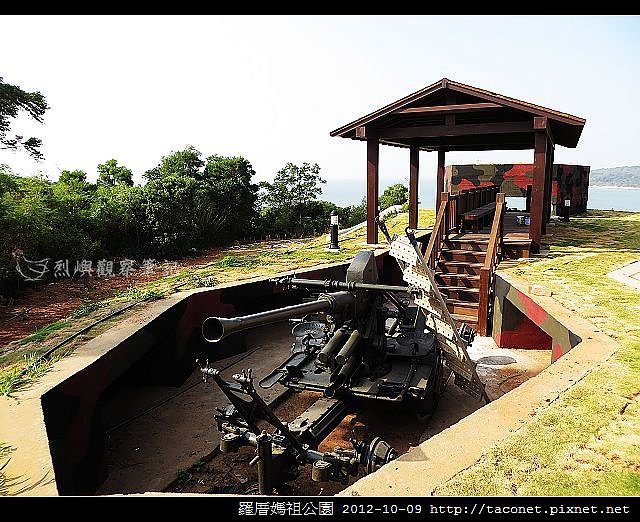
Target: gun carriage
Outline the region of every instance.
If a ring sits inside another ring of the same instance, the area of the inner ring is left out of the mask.
[[[391,246],[390,253],[398,262],[408,286],[380,284],[373,251],[360,251],[348,267],[345,281],[300,279],[292,275],[272,280],[273,284],[289,288],[300,288],[319,295],[313,300],[275,310],[234,318],[209,317],[202,324],[202,334],[206,341],[215,343],[239,331],[287,320],[292,323],[293,342],[290,357],[257,383],[264,389],[279,383],[295,391],[309,390],[322,393],[323,397],[290,423],[283,423],[257,393],[251,369],[244,370],[227,383],[216,368],[202,367],[204,378],[211,377],[230,400],[230,405],[216,412],[215,419],[221,436],[220,447],[221,452],[233,452],[246,445],[257,448],[253,462],[258,464],[258,489],[260,494],[271,494],[277,486],[298,476],[300,466],[312,464],[312,479],[320,482],[337,481],[345,484],[362,469],[369,474],[397,457],[396,451],[378,436],[365,441],[351,440],[352,447],[325,452],[318,451],[318,446],[346,415],[348,405],[360,401],[377,401],[409,408],[426,419],[432,414],[452,372],[459,387],[479,399],[488,400],[467,350],[476,332],[464,324],[459,330],[451,318],[412,232],[407,229],[407,236],[389,236],[384,224],[379,223]],[[274,428],[271,432],[259,428],[258,421],[264,421]]]

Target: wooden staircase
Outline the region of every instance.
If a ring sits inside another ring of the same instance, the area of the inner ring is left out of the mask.
[[[435,268],[435,280],[441,293],[446,300],[448,307],[453,319],[459,322],[465,323],[477,330],[478,326],[478,312],[480,288],[480,271],[484,265],[488,241],[476,241],[472,239],[467,238],[455,240],[446,239],[443,243],[439,258]]]
[[[480,230],[476,233],[459,233],[462,213],[455,195],[443,193],[435,224],[425,254],[430,266],[434,271],[435,281],[440,292],[446,300],[447,306],[452,317],[458,324],[465,323],[472,327],[481,335],[487,335],[489,328],[491,297],[493,289],[493,277],[503,249],[503,225],[505,209],[504,194],[493,191],[490,195],[495,198],[496,208],[490,230]]]

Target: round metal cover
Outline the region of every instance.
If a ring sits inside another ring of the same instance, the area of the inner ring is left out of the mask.
[[[305,321],[296,325],[292,330],[292,334],[296,337],[303,337],[309,335],[315,339],[320,339],[324,337],[326,333],[326,323],[318,321]]]
[[[479,364],[497,366],[502,365],[506,365],[511,364],[517,362],[513,357],[505,356],[496,355],[492,356],[486,356],[478,359],[477,363]]]
[[[430,349],[434,342],[434,338],[433,334],[429,334],[422,332],[417,332],[413,332],[403,333],[399,335],[395,338],[396,343],[401,346],[410,347],[417,343],[420,349]]]

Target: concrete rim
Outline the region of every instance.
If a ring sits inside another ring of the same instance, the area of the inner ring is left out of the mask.
[[[432,495],[435,489],[474,464],[492,447],[526,425],[535,413],[548,405],[578,382],[599,364],[610,358],[619,348],[618,343],[601,332],[596,326],[572,313],[551,297],[527,294],[551,315],[582,338],[580,343],[554,363],[510,392],[462,419],[455,424],[420,444],[374,473],[363,477],[338,495],[371,496],[391,495],[398,496],[421,496]],[[500,276],[517,289],[526,293],[530,283],[516,276],[501,273]]]

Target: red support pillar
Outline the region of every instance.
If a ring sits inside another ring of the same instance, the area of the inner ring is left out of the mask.
[[[375,219],[378,213],[378,194],[379,172],[378,168],[379,162],[379,143],[378,139],[367,139],[367,244],[377,244],[378,240],[378,233]]]
[[[415,229],[418,227],[418,198],[419,164],[419,147],[410,147],[410,164],[409,187],[409,222],[408,224],[410,228]]]
[[[543,227],[543,222],[545,218],[545,199],[546,185],[547,163],[547,149],[549,145],[549,141],[547,132],[546,129],[536,129],[535,134],[534,163],[532,193],[531,200],[529,236],[533,243],[532,248],[533,253],[539,252]]]
[[[441,195],[444,190],[445,163],[445,150],[438,150],[438,160],[436,186],[436,204],[435,209],[437,213],[440,203],[441,199]]]
[[[547,161],[546,168],[547,166],[546,179],[545,206],[545,219],[543,223],[543,234],[546,234],[546,224],[550,222],[551,217],[552,203],[553,172],[554,150],[553,142],[549,140],[547,147]]]

